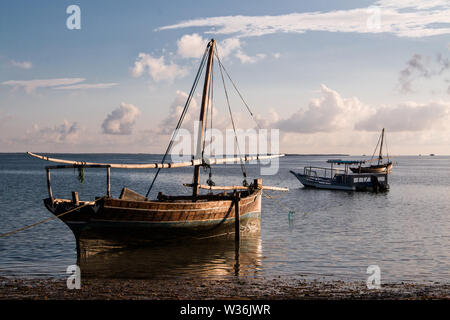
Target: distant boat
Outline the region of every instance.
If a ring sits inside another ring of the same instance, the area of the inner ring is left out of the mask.
[[[392,171],[393,163],[389,160],[389,156],[387,153],[387,162],[383,162],[383,157],[382,153],[384,141],[384,135],[385,129],[383,128],[374,153],[371,159],[363,162],[359,162],[359,166],[355,167],[350,167],[350,170],[355,173],[385,173],[383,172],[389,173]],[[375,161],[374,156],[377,149],[379,144],[379,154],[377,160],[377,164],[368,166],[363,166],[363,163]],[[381,144],[380,142],[381,139]]]
[[[435,154],[430,154],[430,156],[435,156]]]
[[[303,173],[298,173],[291,170],[290,171],[305,187],[321,189],[352,191],[373,191],[371,192],[385,191],[389,189],[388,178],[388,173],[349,173],[349,166],[352,165],[364,163],[364,161],[354,160],[342,160],[329,160],[326,162],[331,164],[331,168],[319,167],[304,167]],[[344,170],[333,168],[333,165],[344,165]]]

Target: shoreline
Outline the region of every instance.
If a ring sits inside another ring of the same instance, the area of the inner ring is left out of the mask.
[[[381,289],[367,289],[365,282],[297,280],[288,278],[280,278],[271,279],[247,277],[243,278],[216,279],[202,278],[139,279],[124,279],[92,278],[82,279],[80,289],[67,289],[66,279],[54,278],[25,279],[0,277],[0,300],[430,300],[450,300],[450,284],[389,283],[381,284]]]

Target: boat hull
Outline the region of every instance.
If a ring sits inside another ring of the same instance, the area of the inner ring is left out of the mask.
[[[350,170],[354,173],[383,173],[388,172],[388,173],[392,171],[393,164],[392,162],[388,162],[390,163],[379,165],[372,165],[368,167],[351,167]]]
[[[386,180],[382,182],[378,180],[379,173],[354,175],[341,175],[334,178],[328,178],[318,177],[297,173],[291,170],[290,172],[307,188],[326,189],[330,190],[353,191],[366,191],[371,192],[386,191],[389,189],[389,185]],[[367,181],[359,182],[355,182],[361,178]],[[387,174],[380,174],[383,176],[387,176]]]
[[[94,203],[81,207],[83,203],[76,204],[67,200],[46,198],[44,202],[48,210],[57,215],[79,207],[80,209],[59,217],[73,232],[77,240],[103,240],[118,244],[139,244],[146,242],[172,240],[179,240],[187,238],[204,238],[222,236],[234,233],[235,229],[235,210],[234,201],[227,198],[223,200],[187,201],[178,200],[146,201],[140,201],[106,198]],[[242,232],[252,232],[259,231],[261,206],[261,189],[240,199],[239,204],[240,227]]]
[[[326,189],[333,190],[354,191],[356,190],[354,186],[349,186],[341,184],[338,184],[332,183],[331,179],[313,179],[309,176],[291,171],[292,174],[297,177],[298,180],[306,187],[311,188]]]

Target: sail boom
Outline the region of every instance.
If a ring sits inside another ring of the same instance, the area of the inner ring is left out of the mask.
[[[161,163],[128,164],[106,163],[100,163],[77,161],[53,158],[32,153],[33,152],[27,152],[28,155],[47,161],[51,162],[68,164],[78,166],[109,166],[110,168],[125,169],[157,169],[188,167],[193,166],[222,164],[229,163],[237,163],[241,161],[261,160],[281,157],[285,154],[276,155],[264,156],[250,156],[226,158],[208,158],[203,161],[202,159],[196,159],[189,161],[183,162]]]
[[[201,185],[201,184],[197,186],[201,189],[212,190],[248,190],[249,188],[250,187],[236,185],[234,186],[217,186]],[[284,187],[266,186],[261,186],[261,189],[264,190],[281,191],[285,191],[283,192],[289,191],[289,188]],[[182,184],[187,187],[192,187],[192,184]]]
[[[263,156],[259,155],[253,156],[229,157],[231,158],[209,158],[205,160],[206,164],[209,165],[219,164],[232,163],[238,163],[241,161],[250,162],[248,161],[258,160],[262,160],[276,158],[282,157],[285,155],[283,154],[278,154],[276,155],[267,155]]]
[[[186,162],[174,163],[156,163],[134,164],[127,164],[105,163],[98,163],[78,161],[67,160],[38,155],[30,152],[26,152],[31,156],[44,160],[57,163],[62,163],[81,166],[89,165],[93,165],[108,166],[111,168],[128,169],[142,169],[165,168],[172,168],[192,166],[202,164],[202,160],[194,160]]]

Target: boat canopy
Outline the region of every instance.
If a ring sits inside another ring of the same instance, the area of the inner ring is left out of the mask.
[[[328,162],[326,163],[339,164],[337,165],[342,164],[350,165],[355,164],[362,164],[366,162],[365,160],[348,160],[334,159],[330,159],[326,161]]]

